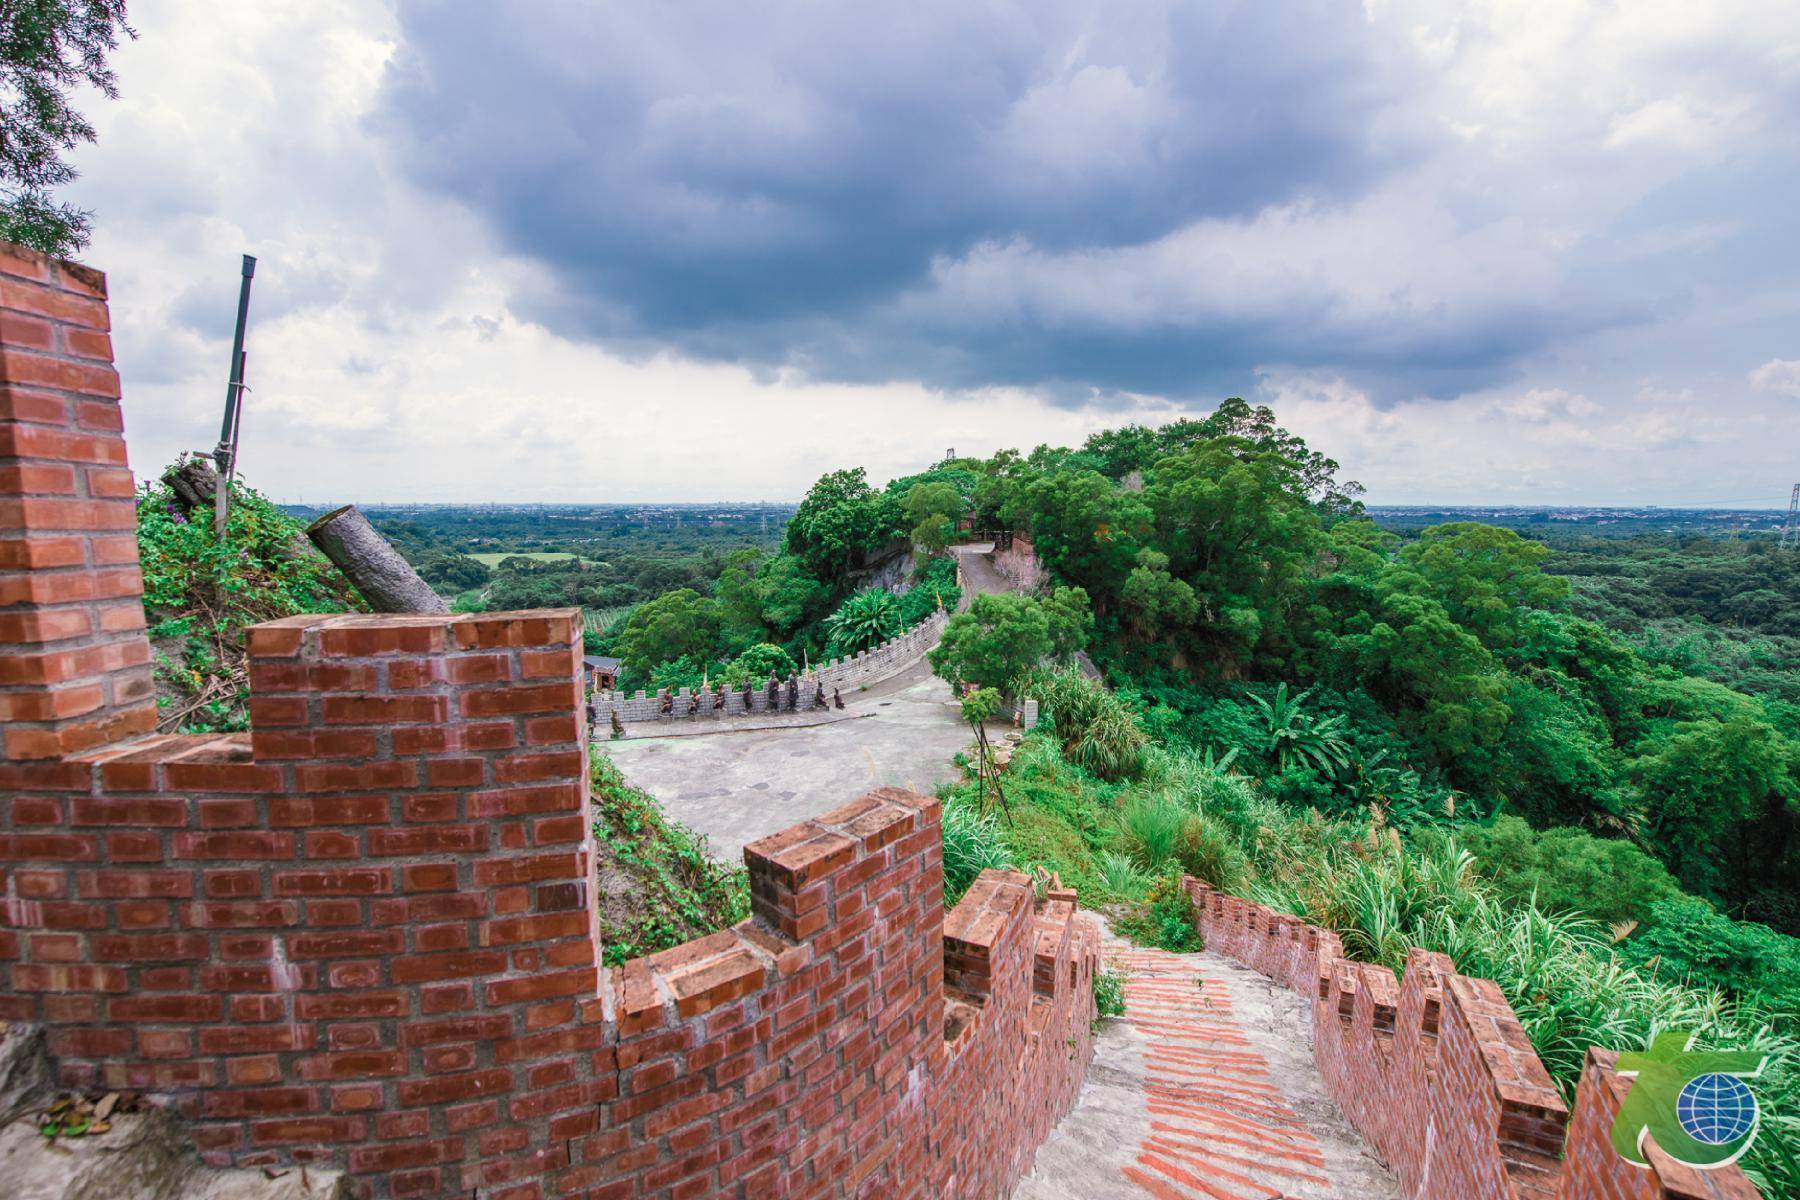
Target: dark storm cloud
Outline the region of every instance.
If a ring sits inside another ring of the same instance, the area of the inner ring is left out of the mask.
[[[1051,0],[1029,4],[401,4],[402,36],[376,122],[412,180],[472,206],[509,249],[544,265],[543,285],[516,299],[522,312],[567,334],[596,338],[628,354],[662,349],[857,382],[915,377],[938,387],[1025,384],[1078,404],[1113,390],[1177,393],[1238,388],[1256,363],[1330,364],[1422,392],[1481,384],[1556,331],[1580,324],[1552,279],[1488,301],[1479,288],[1415,279],[1372,297],[1264,240],[1250,243],[1271,265],[1244,264],[1230,244],[1234,227],[1282,204],[1344,210],[1433,150],[1403,55],[1350,5],[1331,0],[1297,4],[1101,4]],[[1134,254],[1144,274],[1169,276],[1167,311],[1112,305],[1105,254]],[[1182,230],[1214,228],[1198,249],[1184,249]]]

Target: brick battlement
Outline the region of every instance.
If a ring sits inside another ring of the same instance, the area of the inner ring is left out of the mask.
[[[594,925],[586,726],[577,610],[475,615],[295,617],[248,631],[251,733],[217,736],[156,735],[117,391],[105,341],[105,282],[92,272],[0,246],[0,703],[7,713],[0,776],[0,1019],[43,1025],[64,1084],[150,1091],[178,1108],[211,1163],[338,1163],[371,1195],[496,1197],[997,1196],[1021,1174],[1048,1128],[1072,1101],[1089,1058],[1098,935],[1065,892],[1038,901],[1025,877],[990,872],[946,915],[937,802],[886,788],[746,848],[755,916],[730,930],[605,970]]]
[[[1337,934],[1217,890],[1191,877],[1184,880],[1206,948],[1243,963],[1312,999],[1315,1056],[1328,1090],[1347,1118],[1398,1175],[1403,1193],[1421,1200],[1754,1200],[1760,1193],[1736,1167],[1700,1172],[1674,1163],[1650,1146],[1651,1167],[1636,1168],[1612,1150],[1609,1131],[1628,1084],[1613,1073],[1613,1053],[1590,1049],[1573,1117],[1500,989],[1493,981],[1460,975],[1446,955],[1412,949],[1400,980],[1386,967],[1349,960]]]

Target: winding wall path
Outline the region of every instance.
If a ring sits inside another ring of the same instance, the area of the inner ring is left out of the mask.
[[[1398,1200],[1398,1186],[1328,1099],[1312,1059],[1303,1005],[1290,991],[1216,956],[1139,949],[1110,938],[1104,955],[1112,966],[1129,974],[1125,1017],[1108,1022],[1097,1041],[1095,1061],[1077,1105],[1040,1150],[1035,1168],[1014,1193],[1015,1200],[1101,1200],[1112,1196],[1164,1200]]]

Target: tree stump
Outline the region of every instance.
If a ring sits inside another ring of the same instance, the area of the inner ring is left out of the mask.
[[[339,569],[375,611],[393,613],[448,613],[448,605],[413,569],[352,504],[323,515],[306,529],[308,537]]]

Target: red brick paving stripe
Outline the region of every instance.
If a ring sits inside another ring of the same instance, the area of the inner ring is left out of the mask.
[[[1159,1172],[1166,1178],[1216,1200],[1279,1200],[1280,1190],[1263,1190],[1246,1193],[1225,1189],[1202,1180],[1184,1168],[1154,1154],[1141,1153],[1137,1160],[1140,1166]]]
[[[1167,1132],[1179,1132],[1191,1137],[1203,1137],[1209,1142],[1233,1146],[1245,1150],[1266,1153],[1274,1153],[1266,1143],[1188,1127],[1172,1125],[1165,1122],[1153,1121],[1150,1127]],[[1324,1169],[1325,1162],[1322,1154],[1310,1154],[1289,1146],[1287,1161],[1303,1163]],[[1152,1114],[1169,1115],[1181,1115],[1152,1105],[1149,1110]]]
[[[1122,1169],[1123,1176],[1138,1184],[1158,1200],[1192,1200],[1191,1194],[1173,1187],[1133,1166],[1127,1166]]]
[[[1153,1136],[1146,1140],[1145,1145],[1179,1157],[1202,1152],[1212,1157],[1238,1163],[1260,1170],[1284,1175],[1330,1187],[1332,1183],[1327,1177],[1290,1166],[1228,1153],[1211,1144],[1202,1144],[1182,1140],[1173,1136]],[[1176,1132],[1186,1132],[1163,1122],[1152,1122],[1152,1129]]]
[[[1217,1177],[1222,1180],[1262,1191],[1256,1194],[1286,1195],[1286,1186],[1273,1184],[1221,1165],[1219,1160],[1229,1157],[1208,1151],[1203,1156],[1190,1150],[1183,1151],[1152,1138],[1145,1143],[1145,1149]],[[1330,1181],[1321,1177],[1293,1171],[1248,1159],[1232,1158],[1239,1165],[1252,1171],[1297,1176],[1304,1180],[1330,1186]]]

